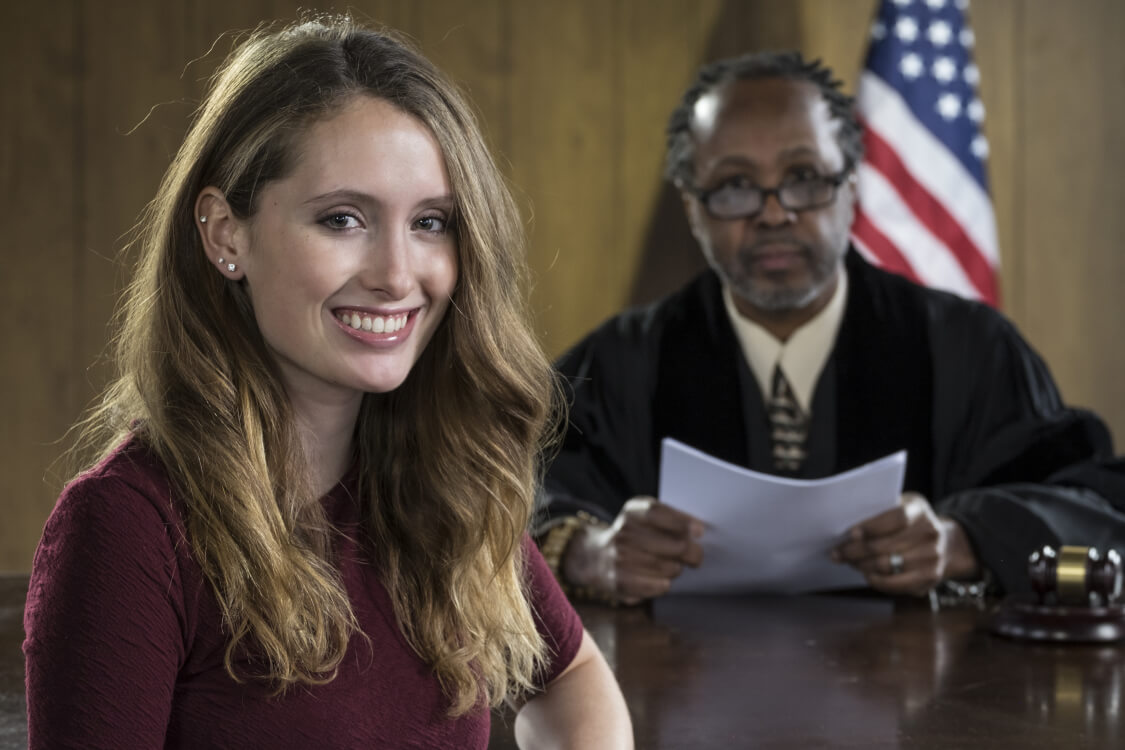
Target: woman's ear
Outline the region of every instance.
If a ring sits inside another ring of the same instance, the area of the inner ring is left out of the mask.
[[[210,262],[226,277],[232,280],[241,280],[245,274],[243,263],[246,257],[248,233],[245,223],[234,215],[223,193],[213,186],[208,186],[201,191],[195,203],[195,222],[201,237],[204,252]]]

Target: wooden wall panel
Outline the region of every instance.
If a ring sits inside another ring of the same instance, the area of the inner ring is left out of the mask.
[[[805,56],[821,59],[832,68],[843,82],[846,91],[854,93],[859,71],[867,51],[866,41],[874,14],[875,3],[870,0],[805,0],[800,5],[801,26],[799,47]]]
[[[1119,40],[1125,25],[1125,6],[1114,0],[1087,0],[1075,4],[1025,3],[1023,47],[1019,62],[1024,105],[1020,114],[1021,142],[1024,170],[1019,210],[1025,243],[1023,324],[1026,332],[1051,365],[1069,400],[1096,408],[1109,419],[1119,441],[1125,440],[1125,254],[1121,249],[1125,230],[1125,139],[1125,53]]]
[[[80,189],[82,241],[74,253],[81,282],[76,291],[81,339],[72,363],[76,373],[88,367],[84,385],[91,396],[101,388],[111,373],[111,367],[101,358],[109,332],[107,327],[127,275],[118,257],[142,209],[152,198],[164,170],[182,138],[192,106],[184,97],[181,78],[186,62],[198,54],[183,25],[184,7],[160,3],[80,4],[82,31],[82,125],[80,135],[81,159],[77,169]],[[126,44],[120,29],[131,29]]]
[[[4,56],[0,71],[0,175],[3,181],[0,220],[4,238],[0,256],[0,291],[4,314],[0,316],[0,486],[0,571],[29,569],[33,547],[55,496],[45,490],[44,478],[60,452],[58,442],[76,413],[81,368],[74,365],[76,349],[81,347],[76,289],[81,286],[73,251],[80,237],[77,179],[81,109],[78,86],[76,41],[81,37],[75,3],[52,1],[33,7],[24,3],[10,9],[5,23],[0,25],[0,47]]]
[[[1018,321],[1024,320],[1025,305],[1024,286],[1021,282],[1025,258],[1022,228],[1016,220],[1016,212],[1024,187],[1021,175],[1019,114],[1022,98],[1017,57],[1023,13],[1024,0],[991,0],[970,6],[970,19],[977,41],[973,51],[975,60],[981,71],[980,95],[986,110],[983,131],[989,143],[988,165],[1001,259],[1000,290],[1004,312]]]
[[[876,0],[480,0],[361,0],[352,4],[358,17],[402,29],[469,91],[528,222],[538,331],[553,354],[627,303],[647,301],[673,288],[702,265],[675,193],[662,179],[664,125],[699,63],[751,49],[797,48],[828,61],[853,90]],[[129,0],[95,5],[72,0],[45,0],[33,8],[16,7],[0,30],[2,223],[7,233],[0,282],[7,313],[0,324],[0,488],[8,511],[0,528],[0,570],[26,570],[61,478],[48,473],[61,439],[109,373],[94,361],[105,345],[107,321],[126,272],[113,259],[171,157],[211,72],[230,48],[230,34],[211,47],[219,33],[254,28],[261,20],[292,17],[301,8],[330,10],[330,0],[186,0],[169,4]],[[1047,359],[1069,399],[1099,410],[1125,440],[1124,255],[1116,248],[1125,229],[1122,85],[1125,59],[1115,37],[1125,25],[1125,7],[1114,0],[1082,0],[1068,4],[1018,0],[977,0],[971,8],[991,150],[991,175],[1001,247],[1005,309]]]
[[[511,138],[512,127],[510,78],[512,67],[508,42],[510,36],[508,3],[504,0],[479,0],[472,2],[472,12],[466,12],[466,0],[426,0],[418,3],[423,17],[412,32],[426,55],[448,73],[469,97],[479,117],[479,123],[502,169],[507,162],[506,154]]]
[[[622,241],[608,251],[620,256],[628,265],[616,298],[587,300],[602,318],[629,304],[651,301],[677,285],[703,265],[684,218],[677,192],[663,178],[665,130],[669,116],[692,79],[699,62],[710,55],[711,35],[723,11],[723,2],[700,2],[696,14],[685,16],[680,0],[656,2],[625,0],[616,45],[622,68],[616,99],[622,130],[619,152],[620,173],[614,205],[620,220]],[[569,331],[567,345],[575,342],[584,331]]]
[[[518,198],[528,212],[531,261],[536,269],[535,292],[538,303],[538,330],[549,349],[558,350],[562,332],[591,328],[602,316],[588,305],[567,304],[568,299],[618,299],[623,267],[620,253],[615,252],[621,241],[620,224],[615,207],[620,176],[614,152],[621,139],[620,123],[614,121],[614,93],[610,85],[621,75],[614,52],[612,31],[619,21],[620,4],[601,0],[573,0],[562,14],[556,4],[519,2],[510,6],[513,32],[510,42],[513,132],[507,148]]]
[[[709,42],[706,59],[711,60],[737,55],[752,50],[780,50],[801,46],[801,18],[804,0],[755,0],[751,2],[744,0],[724,0],[709,32]],[[699,9],[709,15],[705,5]]]

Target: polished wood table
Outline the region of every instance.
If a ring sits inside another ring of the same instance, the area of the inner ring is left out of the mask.
[[[655,750],[760,748],[996,748],[1125,748],[1125,646],[1043,645],[1013,641],[991,635],[984,626],[986,615],[968,608],[933,612],[917,603],[869,597],[818,596],[793,598],[665,598],[648,607],[617,609],[585,604],[579,608],[588,629],[602,648],[619,679],[632,713],[638,748]],[[26,576],[0,576],[0,750],[27,747],[21,642]],[[510,716],[496,716],[491,749],[514,748]]]
[[[987,613],[965,608],[933,612],[917,600],[895,602],[875,597],[818,596],[790,598],[665,598],[646,609],[579,606],[584,622],[609,659],[629,704],[638,748],[656,750],[708,748],[857,748],[1007,749],[1125,748],[1125,646],[1045,645],[1007,640],[987,631]],[[508,731],[497,723],[490,748],[496,750],[515,747]]]

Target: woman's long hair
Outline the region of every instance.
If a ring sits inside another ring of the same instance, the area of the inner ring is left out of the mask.
[[[121,309],[115,351],[120,374],[86,422],[87,434],[103,453],[132,432],[162,459],[181,498],[192,551],[213,587],[232,635],[226,654],[227,668],[236,679],[232,656],[241,645],[276,687],[330,680],[358,626],[332,560],[332,529],[310,489],[292,412],[277,369],[259,333],[246,289],[216,272],[205,256],[195,225],[194,203],[202,187],[216,185],[240,218],[253,216],[261,187],[290,173],[302,133],[358,95],[380,97],[426,124],[439,142],[454,195],[459,279],[449,312],[403,385],[389,394],[365,394],[354,438],[367,549],[390,595],[402,633],[421,657],[431,665],[451,701],[452,716],[529,689],[546,651],[526,599],[520,541],[531,514],[539,453],[557,402],[549,363],[527,325],[525,245],[517,209],[486,147],[470,107],[443,74],[403,40],[332,17],[250,35],[224,63],[138,229],[139,264]]]

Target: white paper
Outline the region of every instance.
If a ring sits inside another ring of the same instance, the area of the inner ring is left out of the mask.
[[[851,526],[894,507],[899,502],[906,462],[906,451],[901,451],[855,469],[825,479],[797,480],[760,473],[724,462],[670,438],[663,439],[659,495],[662,502],[702,520],[707,528],[701,540],[704,553],[702,565],[697,569],[687,568],[673,581],[670,593],[740,593],[755,592],[794,593],[866,586],[863,576],[851,566],[832,562],[828,555]]]

